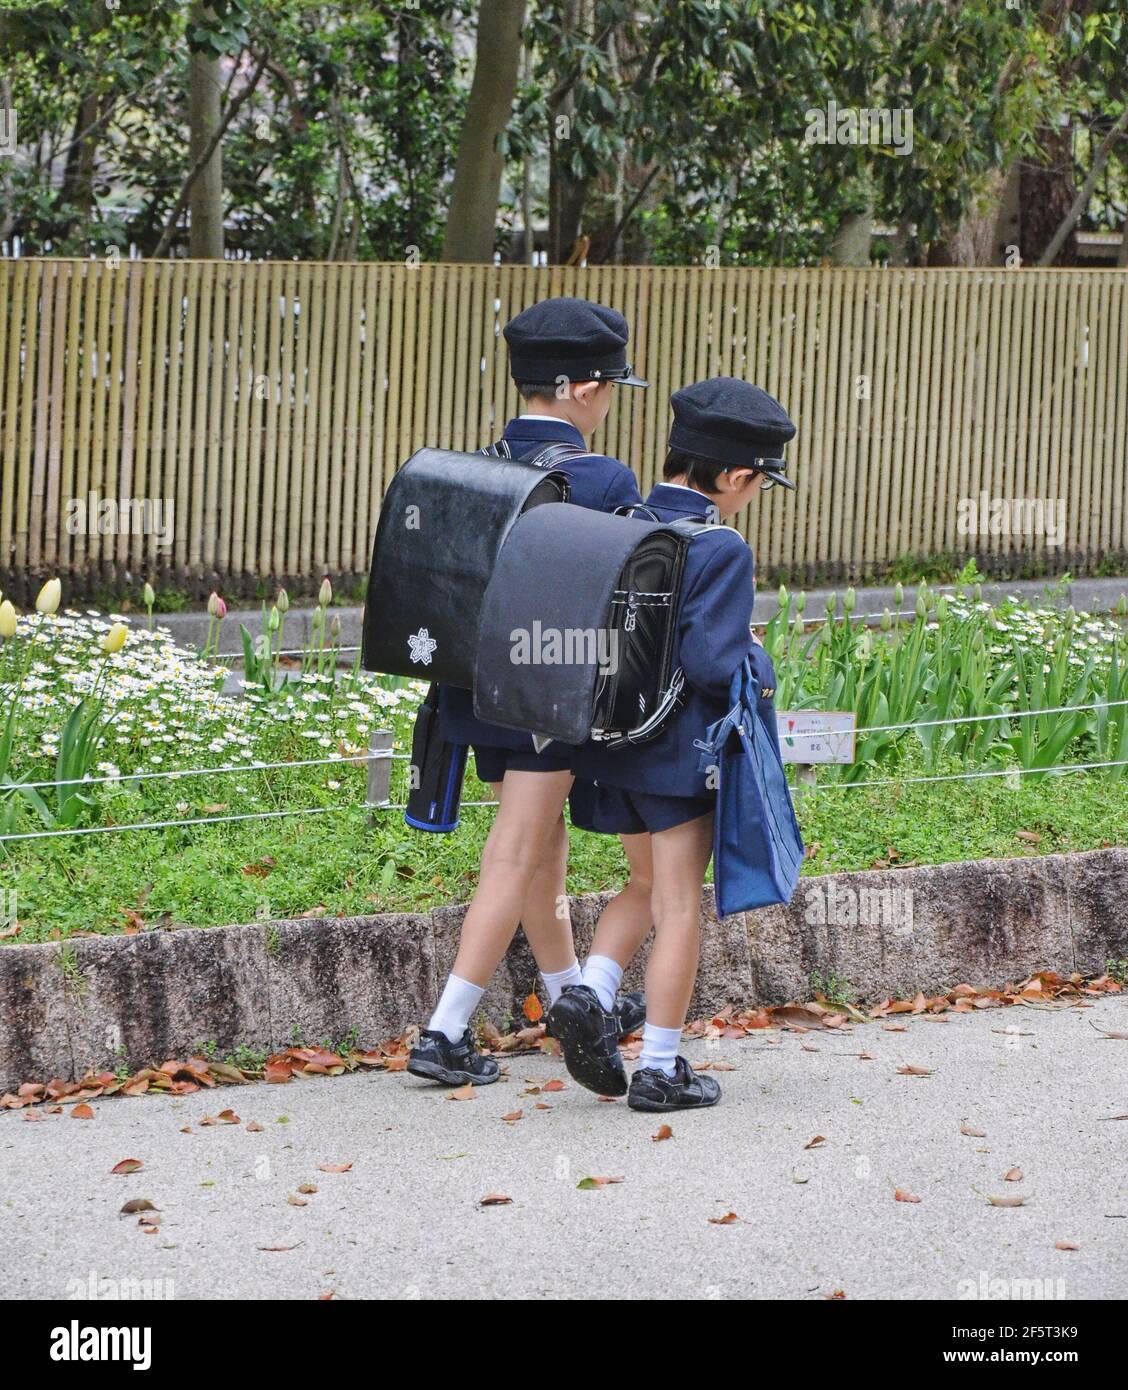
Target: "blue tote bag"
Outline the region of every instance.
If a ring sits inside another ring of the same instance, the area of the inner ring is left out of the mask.
[[[731,712],[708,729],[706,739],[700,743],[703,771],[715,767],[719,778],[714,830],[714,879],[717,910],[720,917],[790,900],[797,886],[804,848],[781,758],[773,704],[761,698],[761,685],[746,658],[731,681]]]

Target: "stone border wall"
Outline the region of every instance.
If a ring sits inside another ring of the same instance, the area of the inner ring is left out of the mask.
[[[0,948],[0,1088],[11,1089],[23,1080],[76,1079],[92,1068],[138,1067],[185,1055],[212,1041],[223,1056],[240,1044],[273,1052],[300,1038],[307,1043],[339,1042],[354,1032],[361,1045],[373,1045],[425,1018],[455,955],[464,906],[449,906],[422,913],[264,922],[247,925],[165,931]],[[1128,848],[1081,853],[971,862],[805,878],[791,904],[717,920],[711,888],[702,893],[702,959],[693,1004],[693,1016],[733,1003],[776,1004],[809,997],[811,973],[830,971],[854,987],[861,1001],[946,992],[962,981],[988,987],[1016,981],[1041,968],[1099,974],[1110,956],[1128,957]],[[520,1016],[521,1002],[539,981],[530,951],[520,933],[482,1003],[496,1024]],[[573,899],[572,915],[581,960],[608,894]],[[625,989],[642,987],[646,948],[626,976]]]

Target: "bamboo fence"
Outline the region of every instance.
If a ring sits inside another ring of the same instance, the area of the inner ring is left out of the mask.
[[[194,588],[364,573],[382,496],[396,467],[423,444],[472,451],[491,441],[521,404],[509,380],[501,326],[521,308],[546,295],[577,294],[619,307],[632,325],[631,358],[650,390],[619,390],[596,446],[633,466],[645,491],[662,469],[672,390],[718,373],[748,378],[783,400],[800,429],[787,454],[800,491],[765,495],[739,522],[762,570],[803,580],[871,575],[901,557],[976,554],[987,569],[1024,563],[1043,571],[1092,570],[1128,550],[1128,272],[1115,270],[900,270],[483,266],[26,259],[0,262],[0,585],[26,587],[49,572],[83,583],[174,577]],[[962,534],[960,499],[1062,499],[1067,539],[1056,547],[1037,534]],[[108,500],[171,502],[174,535],[169,546],[138,522],[97,533],[97,505]]]

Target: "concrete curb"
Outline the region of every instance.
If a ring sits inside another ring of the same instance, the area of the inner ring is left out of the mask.
[[[93,1068],[139,1067],[186,1055],[211,1041],[223,1056],[241,1045],[272,1052],[295,1042],[339,1042],[350,1035],[371,1046],[425,1017],[454,957],[464,906],[449,906],[423,913],[271,922],[0,948],[0,1088],[13,1089],[24,1080],[77,1079]],[[985,986],[1017,981],[1038,969],[1099,974],[1109,957],[1128,958],[1128,848],[805,878],[791,904],[717,920],[711,888],[703,892],[701,962],[691,1016],[710,1013],[727,1002],[772,1004],[810,997],[810,974],[831,972],[852,985],[861,1001],[945,992],[962,982]],[[497,1024],[519,1015],[521,1003],[538,982],[532,955],[520,933],[482,1003]],[[608,893],[574,899],[572,909],[578,955],[583,958]],[[624,988],[642,987],[646,948],[627,973]]]

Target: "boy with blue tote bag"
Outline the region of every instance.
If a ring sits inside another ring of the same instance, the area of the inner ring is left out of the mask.
[[[538,747],[530,735],[484,723],[474,716],[471,692],[444,685],[438,698],[441,735],[449,744],[472,744],[478,777],[489,784],[500,805],[484,849],[478,886],[464,920],[457,955],[435,1010],[407,1062],[409,1072],[447,1085],[490,1084],[500,1076],[497,1062],[477,1052],[468,1024],[520,923],[524,927],[551,1004],[566,985],[581,982],[565,891],[568,839],[562,811],[573,782],[569,746],[554,742]],[[565,297],[545,300],[521,312],[505,326],[511,374],[530,411],[508,423],[493,452],[568,474],[571,503],[608,513],[642,502],[631,468],[613,458],[589,451],[589,440],[608,415],[613,385],[645,387],[627,362],[628,325],[620,312],[590,301]],[[607,1005],[621,1036],[642,1024],[641,996],[628,996]],[[624,916],[623,935],[633,932],[636,949],[650,929],[649,904],[642,901]]]
[[[754,567],[751,549],[734,529],[719,524],[745,508],[762,489],[777,484],[793,489],[781,451],[797,430],[782,405],[758,386],[721,376],[676,391],[671,402],[674,417],[663,479],[647,497],[642,513],[665,523],[684,518],[707,524],[693,537],[686,556],[676,658],[686,677],[686,700],[653,742],[609,750],[590,740],[573,755],[573,771],[597,785],[588,827],[621,836],[634,850],[631,863],[649,861],[655,934],[646,974],[646,1014],[640,1065],[628,1085],[610,1009],[618,978],[567,986],[547,1017],[573,1079],[601,1095],[627,1095],[631,1109],[669,1111],[714,1105],[721,1091],[713,1077],[699,1076],[677,1052],[698,967],[701,891],[712,852],[716,791],[702,765],[698,743],[729,712],[732,678],[747,659],[766,699],[774,692],[775,678],[769,657],[750,632],[754,594]],[[624,969],[638,946],[631,915],[618,912],[614,899],[598,923],[591,953]]]

